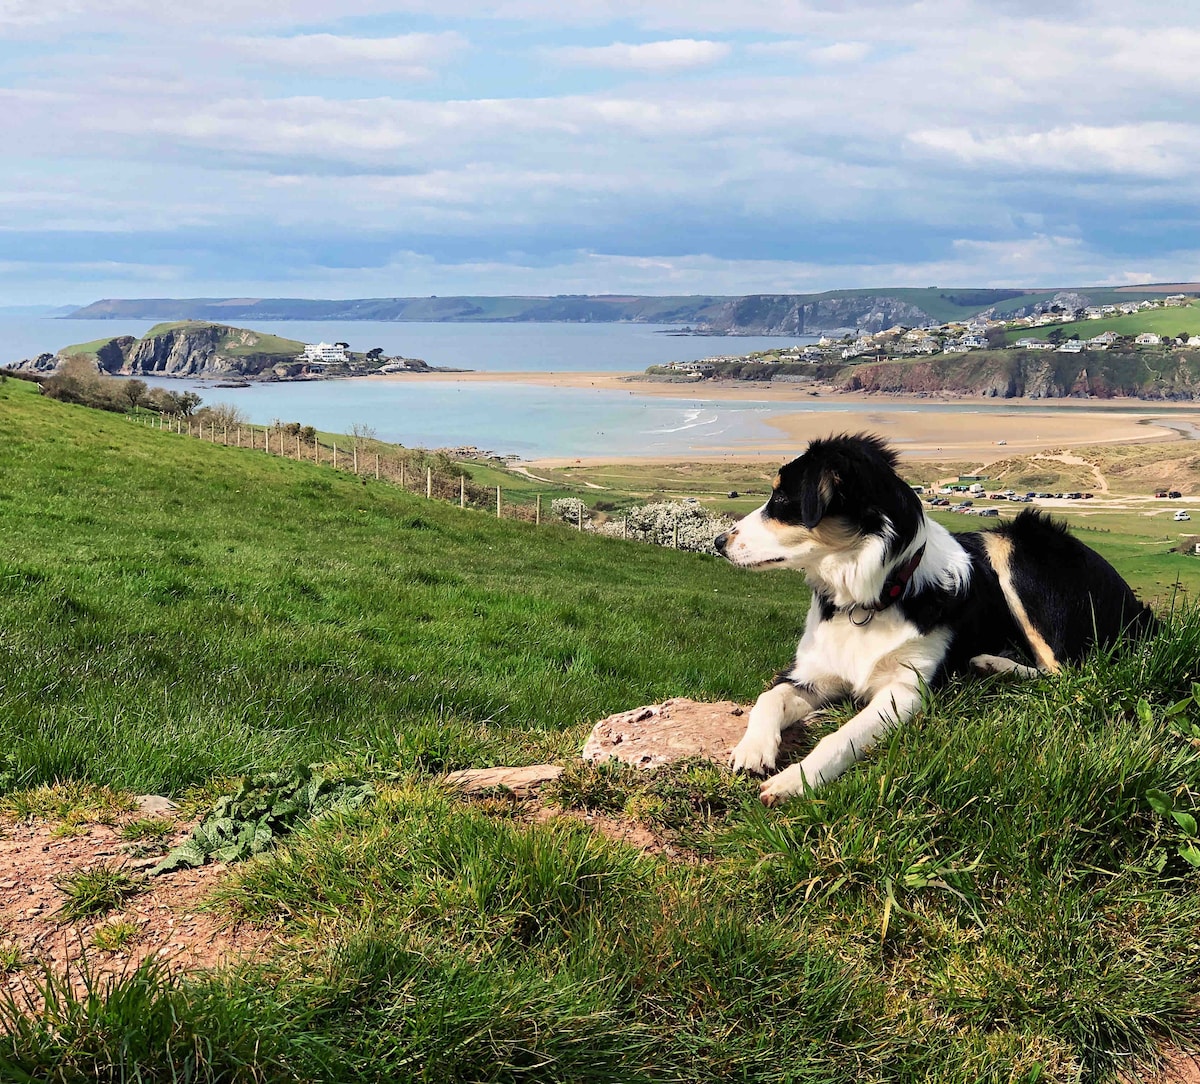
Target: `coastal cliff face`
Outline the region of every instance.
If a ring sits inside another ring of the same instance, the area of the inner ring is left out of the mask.
[[[140,339],[125,335],[97,344],[89,344],[86,349],[67,347],[55,354],[46,353],[16,363],[12,368],[35,372],[52,372],[65,358],[79,353],[93,357],[97,369],[104,374],[129,376],[218,377],[292,376],[303,373],[305,366],[294,359],[303,344],[275,339],[268,344],[257,332],[223,325],[198,323],[168,328]]]
[[[1171,365],[1152,371],[1143,355],[1113,351],[1089,354],[1064,354],[1010,350],[974,352],[922,361],[853,364],[840,369],[829,379],[844,390],[916,395],[947,393],[975,397],[1045,399],[1080,396],[1097,398],[1132,397],[1147,399],[1188,400],[1200,399],[1200,355],[1182,355]]]
[[[874,333],[899,324],[911,327],[927,326],[937,322],[917,305],[896,298],[872,294],[858,297],[825,298],[809,300],[792,295],[753,295],[730,300],[706,314],[702,328],[711,333],[757,335],[801,335],[837,329],[854,328],[867,333]]]

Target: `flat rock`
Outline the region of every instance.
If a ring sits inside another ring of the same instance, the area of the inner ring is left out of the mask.
[[[176,804],[166,797],[155,795],[139,795],[134,798],[138,812],[149,814],[160,814],[174,812],[177,808]]]
[[[522,767],[502,767],[462,770],[451,773],[445,778],[448,783],[467,793],[476,793],[494,787],[504,787],[519,796],[528,796],[544,783],[556,778],[564,771],[561,766],[550,764],[539,764]]]
[[[598,761],[614,758],[640,768],[651,768],[683,759],[698,757],[723,765],[745,732],[750,708],[730,701],[700,702],[685,698],[673,698],[660,704],[644,706],[610,716],[596,723],[582,750],[583,760]],[[804,727],[796,727],[784,734],[779,763],[787,763],[805,743]]]

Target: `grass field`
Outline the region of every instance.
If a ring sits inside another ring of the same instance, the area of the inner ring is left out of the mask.
[[[319,821],[231,874],[212,907],[281,931],[284,947],[236,970],[179,979],[149,966],[84,999],[50,982],[41,1014],[0,1002],[0,1078],[16,1080],[629,1081],[1069,1081],[1109,1079],[1166,1042],[1200,1045],[1200,910],[1194,809],[1200,797],[1200,708],[1195,699],[1200,619],[1178,615],[1153,646],[1016,688],[995,681],[954,684],[833,787],[774,811],[760,808],[753,782],[695,763],[654,774],[571,766],[552,796],[561,807],[642,822],[673,842],[674,851],[647,855],[565,814],[536,819],[504,794],[466,801],[442,783],[447,768],[556,759],[572,765],[591,718],[672,695],[749,700],[789,657],[804,614],[803,589],[786,574],[746,574],[709,558],[495,519],[316,467],[137,427],[122,417],[42,400],[31,384],[0,383],[0,786],[13,798],[35,783],[85,781],[179,796],[195,786],[216,794],[247,770],[324,761],[372,778],[379,797],[364,809]]]
[[[1012,342],[1025,337],[1045,339],[1054,330],[1059,330],[1066,339],[1077,333],[1081,339],[1088,339],[1108,331],[1121,335],[1135,336],[1147,332],[1176,338],[1182,333],[1189,335],[1200,334],[1200,305],[1192,304],[1187,306],[1149,309],[1137,313],[1092,320],[1076,321],[1042,327],[1019,329],[1005,333],[1006,340]]]

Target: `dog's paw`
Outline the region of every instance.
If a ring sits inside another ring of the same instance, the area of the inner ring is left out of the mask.
[[[729,765],[735,770],[752,773],[763,774],[774,769],[778,752],[779,742],[772,743],[757,741],[744,737],[730,753]]]
[[[984,675],[1004,675],[1027,679],[1031,679],[1039,676],[1039,672],[1036,668],[1023,665],[1013,660],[1000,656],[989,654],[981,654],[970,659],[969,665],[975,672]]]
[[[760,800],[764,806],[773,807],[812,788],[812,784],[807,780],[801,765],[795,764],[760,784],[759,794]]]

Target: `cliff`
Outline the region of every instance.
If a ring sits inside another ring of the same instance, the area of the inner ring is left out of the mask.
[[[1141,351],[1111,351],[1068,354],[1037,351],[981,351],[938,357],[927,360],[848,364],[826,375],[833,383],[844,390],[905,394],[957,394],[990,398],[1018,398],[1037,399],[1075,397],[1189,400],[1200,398],[1200,352],[1190,351],[1152,357]]]
[[[305,346],[300,342],[221,324],[186,322],[154,327],[140,340],[128,335],[65,347],[56,354],[45,353],[16,363],[14,369],[38,372],[52,372],[64,358],[78,356],[91,357],[99,371],[110,375],[194,377],[280,377],[302,375],[306,366],[295,360]]]

